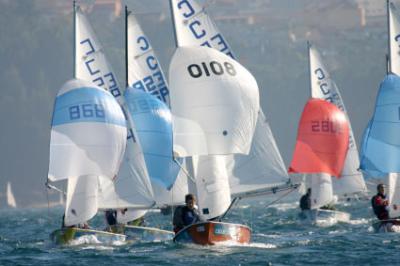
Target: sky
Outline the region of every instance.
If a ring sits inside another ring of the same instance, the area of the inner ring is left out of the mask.
[[[373,112],[378,87],[386,72],[385,57],[387,50],[386,19],[385,14],[379,14],[385,4],[377,8],[377,16],[362,16],[372,10],[361,11],[355,0],[332,0],[328,1],[308,0],[259,0],[255,1],[237,0],[221,0],[217,1],[201,1],[220,29],[240,62],[252,72],[260,87],[261,105],[269,121],[277,143],[286,165],[289,165],[294,147],[298,123],[303,107],[310,95],[308,77],[307,40],[311,41],[319,51],[341,93],[351,121],[357,144]],[[50,124],[55,95],[64,82],[72,77],[72,1],[31,0],[0,0],[0,57],[2,93],[0,99],[0,120],[2,127],[0,138],[0,207],[5,206],[5,191],[7,182],[11,182],[18,206],[26,207],[46,203],[46,192],[44,188],[48,167]],[[166,0],[126,0],[121,3],[126,4],[135,14],[152,43],[167,77],[169,63],[175,47],[168,3]],[[88,6],[88,16],[121,83],[124,79],[124,61],[123,18],[114,16],[114,6],[98,5],[95,0],[77,2]]]

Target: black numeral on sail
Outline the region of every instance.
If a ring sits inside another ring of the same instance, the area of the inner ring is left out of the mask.
[[[194,78],[198,78],[204,75],[206,76],[217,75],[217,76],[222,75],[226,73],[232,76],[236,76],[236,71],[234,65],[228,62],[225,62],[222,64],[216,61],[212,61],[208,63],[204,62],[203,61],[200,65],[198,64],[192,64],[187,67],[189,74]]]

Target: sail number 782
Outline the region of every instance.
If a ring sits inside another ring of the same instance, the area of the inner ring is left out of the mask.
[[[235,76],[237,72],[233,64],[229,63],[230,62],[225,62],[222,64],[216,61],[212,61],[210,62],[202,62],[199,64],[192,64],[187,67],[187,69],[190,75],[194,78],[198,78],[204,75],[208,77],[208,76],[215,75],[217,76],[222,75],[226,73],[232,76]]]

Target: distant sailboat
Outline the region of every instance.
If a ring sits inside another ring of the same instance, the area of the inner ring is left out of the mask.
[[[7,206],[11,208],[16,208],[17,206],[16,201],[14,195],[12,191],[11,184],[10,182],[7,182],[6,194],[7,200]]]
[[[343,170],[340,176],[332,177],[333,193],[341,198],[350,198],[359,195],[366,195],[367,190],[362,173],[358,170],[359,166],[359,157],[355,139],[343,101],[339,91],[335,83],[331,77],[318,52],[314,46],[309,45],[310,80],[311,84],[311,94],[312,98],[316,98],[323,99],[336,105],[339,109],[343,111],[349,121],[350,131],[349,145]]]

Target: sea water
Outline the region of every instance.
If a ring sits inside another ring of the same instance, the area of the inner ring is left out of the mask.
[[[268,202],[260,201],[244,202],[235,208],[228,217],[228,221],[250,225],[253,231],[251,244],[241,245],[230,243],[214,246],[203,246],[176,244],[171,241],[161,242],[113,243],[107,246],[91,236],[84,237],[67,246],[56,246],[49,241],[49,234],[61,226],[62,208],[0,210],[0,265],[116,265],[219,265],[386,265],[400,265],[400,233],[374,233],[371,226],[373,218],[369,200],[338,204],[338,209],[352,213],[352,217],[349,223],[339,223],[332,226],[319,227],[301,223],[298,219],[298,206],[297,202],[277,204],[267,208]],[[150,213],[147,219],[147,224],[171,230],[171,216],[164,216],[159,213]],[[104,218],[100,213],[91,222],[92,227],[103,228]]]

